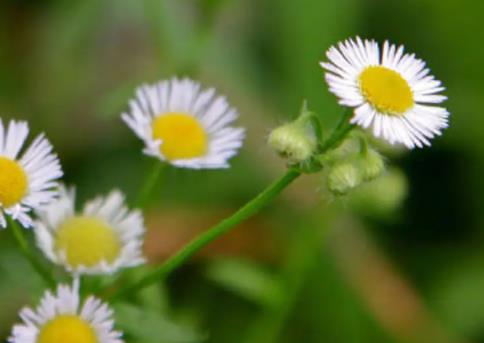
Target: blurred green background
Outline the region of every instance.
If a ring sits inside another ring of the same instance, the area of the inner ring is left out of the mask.
[[[119,186],[132,199],[154,161],[141,155],[141,144],[119,119],[137,85],[177,75],[194,77],[226,94],[241,114],[240,124],[247,127],[248,138],[241,154],[232,160],[232,169],[219,171],[168,170],[151,200],[147,220],[150,240],[145,249],[153,264],[163,260],[189,238],[243,204],[283,171],[285,166],[264,143],[270,129],[294,116],[304,98],[317,113],[328,131],[342,113],[328,90],[318,63],[330,45],[354,35],[401,43],[428,63],[436,77],[446,84],[452,126],[428,148],[410,152],[384,148],[393,168],[382,179],[347,198],[335,199],[327,194],[321,175],[300,179],[269,208],[209,248],[163,283],[152,287],[130,301],[116,306],[118,327],[126,332],[126,342],[155,343],[209,342],[218,343],[323,342],[338,343],[419,342],[423,343],[484,342],[484,147],[481,130],[484,126],[484,51],[482,21],[484,2],[476,0],[296,0],[44,0],[1,0],[0,5],[0,114],[3,120],[19,118],[28,120],[35,135],[44,130],[60,155],[68,183],[77,185],[81,201]],[[0,232],[0,337],[7,337],[21,306],[37,304],[43,285],[19,254],[7,229]],[[136,277],[137,270],[123,277]]]

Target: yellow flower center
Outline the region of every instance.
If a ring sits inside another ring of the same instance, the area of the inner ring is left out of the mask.
[[[401,115],[414,105],[414,100],[412,91],[407,81],[397,72],[388,68],[380,66],[369,66],[359,75],[359,81],[361,90],[369,103],[380,112],[395,115]]]
[[[112,262],[118,257],[121,249],[121,244],[120,239],[116,232],[103,220],[99,218],[86,216],[78,216],[67,219],[58,230],[55,242],[55,250],[65,252],[68,264],[74,267],[82,266],[91,267],[103,261]]]
[[[55,318],[44,325],[41,329],[37,339],[35,343],[99,343],[94,330],[86,321],[75,315],[63,315]]]
[[[171,112],[162,115],[154,119],[152,124],[153,138],[162,141],[160,148],[160,152],[169,160],[188,159],[202,156],[206,153],[208,145],[208,139],[205,130],[197,119],[190,115],[183,113]]]
[[[8,208],[18,203],[25,195],[27,191],[28,181],[27,176],[23,168],[15,161],[4,157],[0,157],[0,202],[3,207]]]

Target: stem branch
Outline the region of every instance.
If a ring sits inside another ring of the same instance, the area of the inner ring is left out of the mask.
[[[245,220],[256,214],[302,173],[299,169],[290,168],[283,176],[271,184],[256,197],[243,206],[238,211],[190,241],[190,242],[161,265],[157,267],[133,284],[122,287],[117,290],[110,296],[111,300],[118,300],[127,295],[132,294],[165,277],[174,270],[185,263],[189,258],[213,241],[226,233]],[[318,153],[322,154],[339,146],[346,136],[355,126],[348,121],[351,115],[351,110],[344,114],[341,120],[331,135],[321,146]],[[155,169],[143,188],[137,205],[143,205],[149,195],[151,190],[157,181],[162,167],[159,164]]]
[[[356,126],[350,123],[350,120],[349,120],[353,113],[351,110],[347,110],[342,117],[340,121],[329,138],[320,146],[318,153],[323,154],[330,150],[338,147],[343,141],[346,137],[349,132]]]
[[[206,231],[191,241],[164,263],[146,275],[140,280],[132,285],[122,288],[112,296],[112,300],[116,300],[128,294],[136,292],[156,281],[164,278],[171,272],[183,264],[192,256],[208,244],[229,231],[243,221],[256,214],[295,179],[300,176],[300,172],[294,169],[289,169],[287,173],[273,183],[256,197],[245,205],[232,215]]]

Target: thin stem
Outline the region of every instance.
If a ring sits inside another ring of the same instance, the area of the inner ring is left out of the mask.
[[[17,222],[8,216],[7,215],[7,219],[11,228],[15,238],[20,248],[23,255],[29,262],[34,269],[43,279],[49,288],[55,288],[56,283],[53,277],[44,267],[34,255],[30,248],[27,240],[24,235],[23,229],[19,226]]]
[[[283,176],[274,182],[256,197],[245,205],[232,215],[195,238],[169,259],[163,264],[146,275],[142,279],[135,283],[122,288],[112,296],[112,300],[116,300],[128,294],[134,293],[144,288],[152,283],[164,278],[171,272],[183,264],[191,257],[201,249],[211,242],[229,231],[243,221],[256,214],[284,189],[294,180],[302,174],[294,169],[289,169]]]
[[[330,150],[338,147],[342,143],[344,139],[347,135],[356,125],[350,123],[350,118],[352,115],[352,110],[346,110],[340,121],[329,138],[320,146],[318,153],[323,154]]]
[[[117,290],[110,296],[111,300],[118,300],[126,295],[133,294],[153,283],[164,278],[175,269],[184,264],[187,260],[204,247],[232,229],[238,224],[256,214],[302,173],[300,170],[291,168],[282,177],[271,184],[256,197],[242,207],[232,215],[193,239],[174,255],[161,265],[157,267],[133,284],[125,286]],[[339,146],[346,136],[354,127],[349,121],[352,112],[347,112],[342,118],[340,122],[331,135],[322,145],[319,150],[320,155]],[[155,170],[152,175],[152,181],[147,182],[142,193],[146,197],[149,192],[153,187],[159,175],[159,171]]]
[[[161,162],[157,160],[154,165],[150,173],[145,182],[141,188],[136,201],[134,207],[139,208],[144,208],[150,196],[153,189],[156,185],[164,168],[166,167],[166,163]]]

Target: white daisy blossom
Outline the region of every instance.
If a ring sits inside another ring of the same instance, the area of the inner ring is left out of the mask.
[[[358,36],[356,40],[350,39],[339,43],[337,47],[331,47],[326,54],[329,62],[320,64],[327,72],[325,76],[331,92],[337,96],[341,105],[355,108],[354,115],[350,122],[366,128],[371,127],[374,135],[383,138],[392,144],[400,143],[409,148],[420,147],[424,145],[430,146],[430,140],[448,126],[448,119],[449,113],[446,109],[435,105],[445,101],[447,97],[440,94],[444,89],[439,81],[430,75],[425,63],[413,54],[404,53],[404,47],[393,45],[385,42],[381,51],[378,44],[372,40],[361,40]]]
[[[75,193],[74,189],[67,190],[62,186],[59,199],[37,213],[39,218],[35,223],[35,234],[37,245],[52,263],[61,265],[69,271],[78,274],[108,274],[113,273],[121,268],[137,266],[145,262],[142,251],[143,238],[145,231],[142,213],[137,210],[129,211],[124,202],[124,195],[120,192],[115,190],[105,197],[98,197],[86,203],[82,212],[77,214],[75,210]]]
[[[0,227],[6,227],[6,221],[4,213],[17,220],[25,227],[30,227],[32,223],[29,213],[31,209],[36,209],[50,202],[57,194],[57,180],[63,175],[57,155],[52,152],[52,146],[43,134],[38,135],[27,149],[21,155],[21,151],[24,146],[29,130],[27,122],[11,120],[6,127],[1,119],[0,120]]]
[[[223,96],[217,95],[213,88],[202,90],[200,84],[187,78],[183,79],[174,78],[151,85],[143,85],[136,90],[136,98],[130,101],[130,113],[121,114],[123,120],[145,144],[144,153],[158,158],[178,167],[198,169],[211,168],[229,168],[228,160],[235,155],[242,145],[244,137],[244,129],[230,126],[238,117],[237,111],[231,107]]]
[[[25,308],[20,311],[20,317],[24,323],[14,326],[8,342],[13,343],[40,343],[54,342],[53,337],[69,342],[71,341],[91,343],[123,343],[122,333],[114,330],[113,312],[107,305],[91,295],[81,306],[79,291],[79,281],[75,280],[73,286],[59,285],[56,293],[46,292],[37,309]]]

